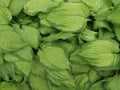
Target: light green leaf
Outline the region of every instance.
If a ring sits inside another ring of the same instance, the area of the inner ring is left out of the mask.
[[[64,49],[65,53],[69,54],[68,55],[72,53],[77,47],[77,44],[69,42],[63,41],[57,41],[56,40],[55,45],[60,47]]]
[[[47,77],[45,75],[45,69],[43,68],[46,68],[42,65],[40,63],[37,57],[35,60],[34,59],[32,65],[31,69],[31,73],[36,76],[41,77],[45,77],[43,78]]]
[[[75,85],[76,85],[76,90],[79,90],[80,89],[80,90],[88,90],[89,87],[89,85],[87,86],[87,84],[92,84],[89,82],[89,79],[87,74],[81,74],[81,75],[78,75],[76,76],[74,81],[75,81]],[[86,87],[87,89],[85,89]],[[87,86],[87,87],[86,86]]]
[[[10,22],[12,18],[11,13],[8,8],[4,6],[0,6],[0,24],[9,24],[9,22]]]
[[[3,56],[4,55],[0,54],[0,64],[3,64]]]
[[[99,39],[110,39],[115,38],[115,36],[113,32],[110,32],[103,29],[99,29]]]
[[[99,81],[100,82],[97,82],[93,84],[92,85],[90,88],[90,90],[104,90],[104,86],[103,82]],[[114,89],[113,88],[113,90],[114,90]]]
[[[70,88],[74,88],[75,87],[72,75],[71,76],[71,72],[70,74],[67,70],[57,71],[51,71],[53,70],[49,71],[50,70],[47,71],[48,73],[47,77],[51,80],[51,82],[58,86],[65,86]]]
[[[0,78],[1,78],[6,81],[9,81],[9,75],[5,67],[5,64],[0,64]]]
[[[94,23],[94,29],[97,29],[95,30],[102,28],[106,29],[111,32],[112,31],[113,31],[110,26],[108,22],[101,20],[96,20]]]
[[[86,4],[93,12],[98,12],[101,8],[106,7],[108,7],[110,5],[111,7],[111,3],[110,0],[82,0],[82,2]]]
[[[12,0],[0,0],[0,5],[2,5],[8,7],[11,1]]]
[[[119,4],[120,2],[120,0],[111,0],[115,6]]]
[[[97,20],[106,20],[107,18],[111,13],[111,9],[108,7],[104,7],[102,8],[96,13],[95,18]]]
[[[26,75],[28,75],[31,69],[31,66],[33,57],[33,53],[32,49],[28,46],[26,47],[21,49],[15,52],[11,53],[5,54],[5,60],[8,62],[12,62],[15,64],[15,68],[16,66],[18,70],[19,70]]]
[[[119,64],[120,62],[120,58],[118,53],[119,51],[119,45],[116,41],[110,40],[94,40],[96,41],[92,41],[87,43],[83,45],[82,45],[81,49],[78,50],[76,54],[77,55],[79,56],[79,60],[78,58],[76,62],[80,62],[82,59],[85,63],[86,62],[90,65],[101,68],[102,69],[110,69],[108,70],[113,69],[118,69],[120,68]],[[73,53],[72,57],[76,55],[73,55],[76,53]],[[102,68],[103,67],[105,68]]]
[[[12,30],[7,30],[7,26],[6,28],[3,28],[3,30],[0,30],[0,53],[6,53],[17,50],[27,45],[28,44],[25,44],[21,38],[17,33]],[[5,29],[5,30],[4,31],[4,29]]]
[[[120,86],[119,87],[120,75],[118,75],[116,74],[115,76],[111,77],[106,80],[105,85],[106,90],[119,90]]]
[[[71,65],[72,73],[76,75],[79,74],[83,73],[87,73],[89,71],[90,67],[86,65],[80,65],[73,63],[71,63]]]
[[[119,18],[120,14],[120,4],[119,6],[113,9],[111,13],[108,17],[107,20],[111,22],[116,25],[120,25],[120,19],[119,21],[120,17]]]
[[[60,33],[52,34],[51,34],[47,37],[43,38],[44,41],[49,42],[55,41],[60,39],[65,40],[69,38],[71,38],[75,36],[75,35],[71,33],[61,32]]]
[[[47,46],[45,47],[41,50],[39,50],[38,55],[40,62],[45,66],[49,68],[54,70],[63,69],[70,69],[69,66],[70,65],[64,51],[62,50],[64,49],[54,46],[50,45],[52,46]],[[57,58],[55,58],[56,55]]]
[[[26,0],[11,0],[9,7],[10,10],[12,14],[12,16],[15,16],[19,14],[23,8],[24,4],[28,1]]]
[[[94,83],[101,78],[98,74],[97,71],[96,71],[92,69],[90,69],[88,73],[89,80],[93,83]]]
[[[40,35],[37,29],[30,26],[23,25],[21,30],[19,27],[18,30],[17,30],[20,35],[27,44],[28,44],[33,48],[37,49],[38,48],[40,39]]]
[[[54,8],[60,4],[52,0],[30,0],[28,1],[27,2],[24,7],[24,12],[29,15],[33,16],[37,14],[39,12],[48,12],[53,8]],[[38,2],[39,2],[39,3],[38,4]]]
[[[0,90],[17,90],[17,86],[15,84],[8,82],[0,82]]]
[[[79,33],[79,37],[84,40],[87,41],[92,41],[96,39],[97,37],[97,35],[98,33],[88,29],[87,29],[83,30],[83,31]]]
[[[48,83],[47,85],[47,80],[43,78],[38,77],[33,75],[30,75],[29,79],[29,83],[33,90],[49,90]]]
[[[25,84],[19,85],[17,86],[17,90],[31,90],[28,84],[27,83],[23,83]]]
[[[83,1],[81,0],[68,0],[68,2],[72,2],[79,3]]]
[[[64,3],[59,6],[50,12],[47,18],[48,22],[54,27],[59,30],[69,32],[71,31],[72,32],[80,31],[81,30],[86,26],[86,22],[88,21],[87,17],[89,16],[89,9],[82,3],[76,3],[66,2],[68,3]]]
[[[120,41],[120,26],[114,26],[114,31],[118,41]]]
[[[55,32],[58,31],[53,28],[46,26],[42,25],[39,29],[38,27],[39,32],[43,35],[48,35],[53,33],[57,33]]]

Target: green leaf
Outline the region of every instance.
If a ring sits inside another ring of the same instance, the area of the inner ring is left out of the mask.
[[[33,48],[37,49],[39,45],[40,39],[40,35],[37,29],[30,26],[23,25],[22,28],[23,29],[17,28],[18,30],[17,31],[26,43],[28,44]]]
[[[18,68],[17,69],[21,71],[21,72],[27,76],[28,76],[29,72],[30,73],[33,56],[33,52],[32,49],[28,46],[26,47],[21,49],[15,52],[11,53],[5,54],[5,60],[8,62],[12,62],[16,65],[14,66]]]
[[[104,87],[103,82],[99,81],[100,82],[97,82],[93,84],[92,85],[90,88],[90,90],[104,90]],[[113,90],[114,90],[114,89],[113,88]]]
[[[105,29],[106,29],[111,32],[112,31],[113,31],[110,26],[108,22],[101,20],[96,20],[94,23],[94,29],[102,29],[100,28]]]
[[[55,41],[61,39],[62,40],[66,40],[66,39],[74,37],[75,35],[71,33],[61,32],[60,33],[52,34],[51,34],[47,37],[43,38],[44,41],[49,42]]]
[[[3,56],[4,55],[0,54],[0,64],[3,64]]]
[[[119,45],[116,41],[112,40],[94,40],[96,41],[92,41],[82,45],[81,49],[80,49],[75,53],[73,53],[72,57],[76,55],[80,56],[79,57],[79,59],[75,59],[77,60],[73,62],[75,62],[82,63],[80,62],[81,60],[89,64],[90,65],[103,69],[118,69],[120,68],[119,66],[120,60],[118,52],[119,52]]]
[[[7,31],[7,27],[5,28],[2,29],[4,30],[0,30],[0,53],[6,53],[17,50],[21,48],[22,48],[28,44],[24,43],[20,36],[15,32],[13,30],[9,30],[9,28]]]
[[[49,78],[51,82],[58,86],[65,86],[69,88],[74,88],[75,86],[72,75],[71,76],[71,72],[70,74],[67,70],[55,71],[50,70],[49,72],[49,70],[47,71],[48,73],[47,77]]]
[[[48,35],[53,33],[57,33],[55,32],[58,31],[53,28],[43,25],[38,29],[41,34],[44,35]]]
[[[93,83],[95,83],[98,79],[99,81],[100,77],[96,71],[92,69],[90,69],[88,73],[89,80]]]
[[[87,74],[81,74],[81,75],[78,75],[76,76],[74,81],[75,81],[75,85],[76,85],[76,90],[82,89],[81,90],[88,90],[89,87],[89,85],[87,86],[87,84],[92,84],[89,82],[89,79]],[[84,88],[87,88],[87,89]],[[87,86],[87,87],[86,87]]]
[[[70,54],[77,48],[77,44],[65,41],[57,41],[56,40],[55,45],[60,47],[64,49],[65,53],[67,53],[69,55]]]
[[[119,87],[120,75],[118,75],[116,74],[115,76],[111,77],[106,80],[105,85],[106,90],[119,90],[120,86]]]
[[[112,2],[111,4],[110,0],[82,0],[82,2],[83,2],[94,12],[98,12],[101,8],[106,7],[108,7],[110,5],[111,7]]]
[[[113,9],[111,13],[107,18],[107,20],[111,22],[115,25],[120,25],[120,20],[119,22],[120,16],[119,18],[120,12],[120,4],[119,6]]]
[[[109,7],[104,7],[102,8],[96,13],[95,18],[97,20],[107,20],[107,18],[111,13],[111,8]]]
[[[5,67],[5,64],[0,64],[0,78],[1,78],[6,81],[9,81],[9,76],[7,71]]]
[[[9,24],[12,18],[10,10],[6,7],[4,6],[0,6],[0,24]]]
[[[82,30],[86,25],[87,21],[88,21],[87,17],[89,16],[89,9],[82,3],[76,3],[66,2],[68,3],[64,3],[59,6],[50,12],[47,18],[48,22],[54,27],[59,30],[69,32],[74,32]]]
[[[28,84],[26,83],[25,83],[21,85],[18,85],[17,89],[18,88],[17,90],[31,90]]]
[[[115,6],[119,4],[120,2],[120,0],[111,0]]]
[[[87,29],[83,30],[83,31],[79,33],[79,37],[84,40],[87,41],[92,41],[96,39],[97,37],[97,35],[98,33],[88,29]]]
[[[39,50],[38,55],[40,62],[45,66],[49,68],[54,70],[63,69],[70,69],[69,66],[70,65],[68,59],[65,54],[65,53],[62,48],[58,48],[60,47],[49,45],[51,46],[47,46],[45,47],[41,50]],[[58,58],[55,58],[56,57]]]
[[[59,2],[56,2],[52,0],[31,0],[27,1],[27,2],[24,7],[24,12],[29,15],[33,16],[37,14],[39,12],[48,12],[53,8],[54,8],[59,5]],[[39,2],[39,3],[38,4],[38,2]]]
[[[33,90],[49,90],[48,83],[47,85],[47,80],[43,78],[38,77],[33,75],[30,75],[29,79],[29,83]]]
[[[11,0],[9,7],[10,12],[11,10],[12,16],[15,16],[19,14],[23,8],[24,4],[28,1],[26,0]]]
[[[111,32],[101,29],[99,29],[99,39],[111,39],[115,38],[115,36],[113,32]]]
[[[87,73],[89,71],[90,67],[86,65],[80,65],[73,63],[71,63],[71,65],[72,73],[76,75],[83,73]]]
[[[114,31],[118,41],[120,41],[120,26],[116,25],[118,26],[114,26]]]
[[[8,7],[11,1],[12,0],[0,0],[0,5],[2,5]]]
[[[45,75],[46,73],[44,68],[46,68],[42,65],[41,64],[38,59],[37,57],[34,61],[33,59],[33,61],[31,69],[31,73],[36,76],[41,77],[45,77],[43,78],[47,77]]]
[[[17,90],[17,86],[15,84],[8,82],[0,82],[0,90]]]

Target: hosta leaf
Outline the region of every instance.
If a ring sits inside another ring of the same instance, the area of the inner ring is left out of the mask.
[[[61,69],[69,69],[69,65],[70,65],[68,61],[67,57],[66,57],[64,52],[63,49],[60,48],[55,46],[45,46],[47,47],[43,48],[43,50],[39,50],[38,55],[38,57],[41,59],[39,59],[41,63],[47,67],[49,67],[51,69],[56,69],[54,70]],[[57,58],[53,58],[56,56],[57,56]]]
[[[19,14],[23,8],[23,7],[27,0],[11,0],[9,7],[10,10],[13,16],[15,16]]]
[[[23,48],[15,52],[11,53],[5,54],[5,59],[7,62],[11,62],[15,64],[16,65],[15,68],[16,66],[18,70],[19,70],[26,75],[28,75],[30,71],[33,57],[33,52],[31,48],[30,47],[26,47],[24,48]]]
[[[0,90],[17,90],[17,86],[15,84],[8,82],[0,82]]]
[[[4,6],[0,6],[0,24],[9,24],[9,22],[10,22],[12,18],[10,10],[6,7]]]
[[[119,83],[120,79],[120,75],[116,75],[112,77],[111,77],[106,80],[105,85],[106,90],[118,90],[120,88]]]
[[[82,3],[75,3],[67,2],[69,3],[64,3],[50,12],[47,18],[48,22],[54,27],[60,30],[70,32],[68,31],[75,32],[81,30],[82,28],[86,26],[86,22],[89,20],[87,18],[89,14],[89,9]]]
[[[120,26],[119,25],[115,25],[117,26],[114,26],[114,31],[118,41],[120,41]]]
[[[0,53],[5,53],[17,50],[27,45],[28,44],[25,44],[19,35],[12,30],[0,30]]]
[[[10,3],[11,0],[0,0],[0,5],[2,5],[8,7]]]
[[[105,7],[111,6],[112,3],[108,0],[82,0],[82,2],[84,2],[92,11],[97,12],[102,8]]]
[[[37,29],[30,26],[23,25],[22,28],[23,29],[17,28],[18,30],[17,31],[26,43],[28,44],[33,48],[37,49],[38,48],[40,39],[40,35]]]
[[[120,12],[120,4],[118,7],[113,9],[111,13],[111,15],[110,13],[107,19],[109,21],[116,25],[120,25],[120,20],[119,22],[120,16],[119,18]]]
[[[59,5],[59,3],[52,0],[31,0],[27,1],[27,2],[24,7],[24,12],[28,14],[28,15],[32,15],[33,16],[39,12],[49,12],[50,10],[58,5]],[[38,2],[39,2],[39,3],[38,4]]]
[[[47,84],[47,80],[43,78],[38,77],[33,75],[30,75],[29,79],[29,83],[33,90],[49,90],[49,88]]]
[[[94,40],[96,41],[89,42],[85,44],[81,47],[82,48],[78,50],[78,53],[76,53],[80,58],[76,61],[79,62],[82,60],[88,62],[88,64],[96,67],[106,67],[106,69],[116,69],[120,68],[119,65],[120,61],[119,54],[117,54],[119,51],[119,44],[116,42],[112,40]],[[74,53],[71,57],[75,56]]]

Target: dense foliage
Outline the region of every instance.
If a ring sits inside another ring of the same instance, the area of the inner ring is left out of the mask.
[[[120,0],[0,0],[0,90],[120,90],[120,46]]]

